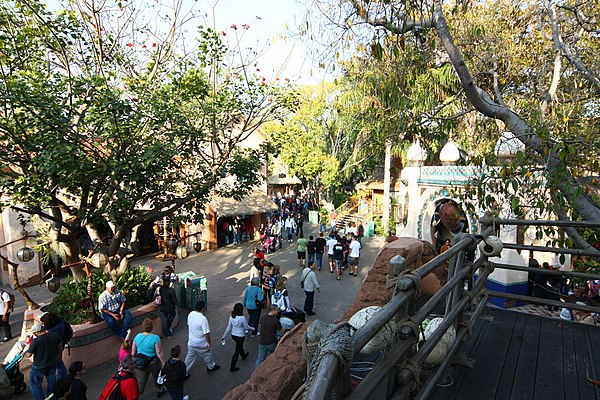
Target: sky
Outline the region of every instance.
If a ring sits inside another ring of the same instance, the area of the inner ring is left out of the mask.
[[[225,33],[222,37],[223,41],[231,47],[236,43],[236,34],[240,41],[240,47],[245,50],[250,47],[260,53],[257,61],[260,73],[270,79],[287,78],[298,84],[316,83],[329,77],[323,69],[318,68],[308,55],[307,46],[292,34],[303,20],[306,6],[300,1],[294,0],[183,0],[184,9],[192,9],[201,17],[189,23],[186,28],[190,35],[186,35],[186,40],[192,40],[197,26],[201,24],[216,28],[218,32]],[[44,0],[52,11],[60,9],[60,0]],[[168,0],[145,0],[157,4],[161,1],[168,2]],[[119,0],[107,0],[116,4]]]

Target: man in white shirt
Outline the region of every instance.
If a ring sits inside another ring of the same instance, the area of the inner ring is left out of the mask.
[[[334,247],[337,243],[337,239],[335,238],[333,233],[331,233],[328,240],[327,239],[328,253],[329,265],[330,273],[334,272],[335,263],[334,256]]]
[[[209,373],[219,370],[221,367],[214,362],[211,350],[211,346],[210,330],[207,318],[202,313],[205,306],[204,301],[198,301],[194,310],[188,316],[188,326],[189,330],[188,339],[188,351],[185,359],[186,371],[186,378],[190,377],[190,371],[198,355],[203,359]]]
[[[10,323],[10,314],[12,310],[10,308],[10,303],[11,299],[9,293],[1,289],[0,290],[0,305],[1,325],[4,330],[4,337],[0,342],[7,342],[12,339],[12,335]]]
[[[361,244],[357,241],[357,236],[353,234],[352,239],[349,246],[350,252],[348,259],[348,261],[350,268],[350,275],[357,276],[357,271],[358,263],[360,255]]]

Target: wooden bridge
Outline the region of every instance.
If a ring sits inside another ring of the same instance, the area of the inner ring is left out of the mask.
[[[481,235],[458,234],[452,248],[414,271],[405,271],[397,277],[394,294],[389,302],[351,336],[351,352],[356,358],[364,346],[391,320],[396,328],[394,342],[373,361],[371,369],[354,388],[347,386],[349,371],[347,363],[340,362],[339,353],[324,354],[316,365],[311,366],[312,373],[307,383],[303,398],[312,400],[331,399],[465,399],[600,399],[600,329],[592,325],[585,325],[489,307],[488,297],[502,297],[590,312],[600,312],[600,308],[486,290],[487,278],[495,268],[530,270],[525,267],[493,263],[482,254],[475,260],[476,249],[479,243],[487,240],[499,225],[546,225],[584,227],[597,226],[584,223],[549,221],[497,220],[487,216],[479,220],[482,224]],[[448,261],[448,282],[424,304],[418,307],[421,280]],[[443,361],[437,366],[426,366],[425,360],[451,326],[457,333]],[[443,309],[444,320],[432,336],[417,349],[421,323],[433,312]],[[600,279],[598,275],[575,272],[535,269],[536,272],[588,279]],[[535,247],[535,251],[584,255],[595,254],[573,249]],[[504,248],[525,249],[529,246],[505,243]]]

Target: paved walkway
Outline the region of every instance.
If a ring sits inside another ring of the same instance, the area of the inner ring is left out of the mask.
[[[208,306],[205,314],[209,320],[212,332],[213,354],[216,362],[223,367],[220,371],[207,375],[205,366],[201,360],[197,361],[191,372],[192,378],[186,382],[185,392],[190,395],[190,399],[221,399],[225,393],[248,379],[254,370],[254,365],[258,348],[258,338],[247,337],[245,344],[246,350],[250,352],[250,356],[246,361],[238,361],[239,372],[229,373],[229,365],[234,345],[229,337],[225,346],[219,344],[233,305],[241,300],[248,281],[248,273],[253,257],[254,243],[245,243],[209,252],[194,253],[184,260],[177,260],[176,268],[177,272],[192,271],[199,275],[204,275],[208,281]],[[334,275],[325,270],[317,273],[322,292],[315,295],[315,310],[317,314],[309,319],[320,319],[329,323],[334,322],[353,300],[367,271],[384,243],[383,238],[364,238],[358,278],[346,274],[337,282]],[[292,306],[303,308],[304,294],[300,286],[301,269],[297,264],[295,243],[284,242],[284,248],[266,256],[268,260],[280,266],[282,274],[289,278],[288,289]],[[115,349],[115,361],[87,370],[82,378],[88,386],[88,399],[96,398],[117,366],[116,357],[119,349]],[[187,345],[187,330],[185,324],[187,310],[180,310],[182,322],[172,338],[163,339],[163,348],[167,351],[176,344],[180,344],[185,352]],[[17,294],[17,306],[11,322],[14,334],[20,330],[23,312],[25,308],[23,299]],[[28,293],[38,302],[48,302],[53,295],[43,286],[27,288]],[[159,272],[164,263],[151,256],[136,258],[132,265],[144,265],[152,268]],[[3,359],[15,342],[14,338],[8,343],[0,343],[0,355]],[[156,393],[149,384],[141,399],[154,399]],[[316,238],[316,226],[305,224],[305,235],[313,234]],[[25,360],[21,365],[29,386],[29,363]],[[31,392],[27,391],[14,399],[31,399]]]

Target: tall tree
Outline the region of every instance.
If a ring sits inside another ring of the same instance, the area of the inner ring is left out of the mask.
[[[147,2],[118,3],[69,1],[62,11],[52,15],[38,0],[0,3],[0,164],[4,173],[0,176],[3,204],[23,214],[39,217],[50,225],[49,240],[62,248],[67,263],[76,262],[83,252],[80,239],[86,235],[99,240],[99,230],[110,230],[107,252],[113,261],[108,268],[126,268],[131,256],[119,257],[119,249],[135,240],[135,227],[176,213],[189,220],[201,220],[208,194],[219,190],[223,195],[240,196],[261,180],[256,173],[260,160],[259,154],[243,151],[237,145],[264,122],[278,116],[293,97],[287,97],[285,91],[248,72],[248,63],[244,61],[237,67],[231,63],[231,53],[220,40],[220,34],[210,29],[202,29],[198,48],[181,54],[181,24],[186,18],[178,1],[167,16],[164,30],[152,30],[149,21],[143,23],[138,19],[148,15],[164,16],[164,10],[150,14]],[[226,176],[238,177],[229,186],[215,185]],[[72,271],[79,278],[84,277],[79,268]]]
[[[369,34],[384,32],[394,37],[420,37],[440,63],[450,63],[457,74],[466,102],[485,117],[498,120],[526,146],[527,152],[522,164],[500,169],[505,179],[513,179],[515,192],[526,183],[535,183],[537,191],[547,192],[552,201],[543,207],[562,219],[571,216],[600,224],[600,204],[597,192],[598,181],[585,177],[599,173],[598,157],[600,150],[598,110],[599,91],[597,66],[598,42],[595,37],[598,30],[598,2],[555,1],[535,2],[444,2],[437,0],[431,3],[390,1],[380,2],[350,0],[344,1],[319,1],[329,20],[337,23],[338,30],[358,40]],[[594,251],[577,230],[567,229],[570,238],[578,247]],[[510,201],[518,214],[519,197],[515,194]],[[538,168],[540,180],[528,179]]]

